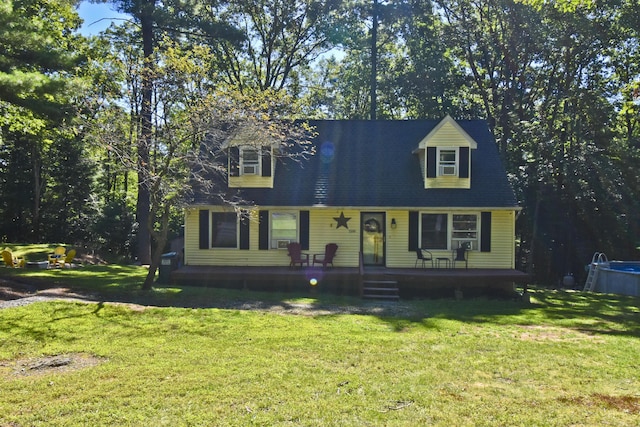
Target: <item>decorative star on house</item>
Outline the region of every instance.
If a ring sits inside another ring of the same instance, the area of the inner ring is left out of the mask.
[[[336,229],[337,229],[343,226],[347,229],[348,229],[348,222],[351,218],[350,217],[348,218],[344,216],[344,212],[341,212],[340,216],[339,217],[335,217],[333,218],[337,223]]]

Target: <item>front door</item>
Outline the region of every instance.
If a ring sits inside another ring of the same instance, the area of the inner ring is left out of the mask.
[[[361,215],[361,248],[363,256],[363,264],[373,266],[385,266],[385,212],[363,212]]]

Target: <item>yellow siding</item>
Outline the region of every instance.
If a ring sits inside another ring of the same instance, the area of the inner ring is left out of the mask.
[[[334,266],[349,267],[357,266],[359,261],[360,241],[360,212],[355,210],[329,209],[310,210],[310,249],[307,253],[314,254],[319,254],[324,253],[324,248],[327,243],[334,243],[338,244],[338,250],[334,262]],[[345,229],[344,227],[336,228],[336,222],[334,218],[339,216],[344,211],[344,217],[351,218],[348,222],[349,229]]]
[[[515,211],[496,211],[492,213],[492,228],[491,249],[491,253],[480,253],[479,259],[477,263],[473,263],[480,268],[507,268],[511,269],[515,268]]]
[[[474,149],[477,148],[477,143],[449,116],[447,116],[426,136],[420,141],[419,146],[420,149],[424,149],[428,146],[434,147],[435,146],[467,146]]]
[[[257,266],[280,265],[288,265],[289,261],[286,250],[258,250],[259,238],[259,232],[257,214],[252,216],[250,223],[250,250],[245,250],[221,248],[199,249],[199,220],[198,209],[187,210],[185,225],[185,265],[192,265],[221,266]],[[218,210],[222,211],[224,209],[217,207],[202,207],[202,209]]]
[[[415,260],[415,252],[408,252],[409,215],[408,211],[387,211],[387,227],[386,250],[386,259],[387,267],[413,267]],[[394,217],[396,220],[397,228],[392,230],[390,223]]]
[[[198,209],[187,209],[185,219],[185,265],[231,266],[277,266],[288,265],[289,259],[286,250],[259,250],[259,226],[256,214],[252,216],[249,229],[250,233],[250,250],[228,249],[199,249],[199,218]],[[359,235],[360,223],[360,215],[358,211],[350,210],[323,209],[310,211],[310,249],[304,252],[310,254],[310,262],[313,258],[313,254],[323,254],[326,243],[336,243],[339,247],[334,263],[335,267],[357,266],[360,247]],[[346,217],[351,218],[348,222],[349,230],[343,227],[336,229],[336,222],[333,218],[339,216],[342,211]],[[223,210],[219,207],[205,207],[201,209]],[[291,210],[300,210],[300,208],[291,208]],[[267,206],[260,208],[270,210]],[[279,207],[278,210],[288,210]]]
[[[451,123],[445,123],[437,132],[430,137],[425,146],[451,147],[470,146],[468,139]]]
[[[259,231],[256,213],[250,224],[250,250],[228,249],[199,249],[199,220],[198,207],[185,211],[185,265],[237,266],[286,266],[290,262],[286,250],[259,250]],[[309,253],[311,261],[314,254],[323,254],[326,243],[336,243],[339,247],[334,263],[335,267],[357,267],[360,248],[360,211],[353,209],[310,209],[310,249],[304,252]],[[492,222],[491,252],[472,251],[469,255],[469,268],[514,268],[515,258],[515,211],[492,211]],[[409,213],[405,210],[386,210],[386,266],[392,268],[413,268],[415,264],[416,254],[408,249]],[[348,230],[343,227],[337,229],[334,218],[339,216],[342,211],[348,219]],[[434,256],[451,257],[451,251],[433,251]],[[396,218],[397,228],[391,229],[391,221]],[[218,207],[202,207],[203,209],[222,210]],[[268,207],[261,208],[273,210]]]
[[[256,175],[252,175],[230,176],[228,184],[230,188],[273,188],[273,172],[272,176],[264,177]],[[273,171],[273,164],[272,169]]]
[[[421,142],[421,148],[432,147],[469,147],[474,148],[466,135],[451,122],[447,121],[433,134]],[[425,189],[447,188],[452,189],[471,189],[471,178],[461,178],[449,176],[441,176],[433,178],[426,178],[426,156],[422,150],[420,154],[421,167],[425,181]],[[468,166],[471,167],[471,162]]]
[[[511,269],[515,268],[515,211],[492,211],[492,220],[491,252],[481,252],[477,250],[469,252],[469,268],[502,268]],[[416,252],[408,250],[408,211],[389,211],[386,218],[390,222],[394,216],[397,222],[397,228],[393,231],[388,224],[387,237],[387,268],[413,268],[416,260]],[[452,257],[452,251],[431,251],[434,257]],[[464,265],[458,263],[457,268]]]
[[[471,181],[470,178],[461,178],[449,176],[441,176],[439,177],[431,178],[427,178],[425,188],[428,189],[438,188],[465,189],[470,189],[471,185]]]

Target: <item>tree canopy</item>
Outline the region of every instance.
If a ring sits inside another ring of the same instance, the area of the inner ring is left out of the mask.
[[[185,168],[202,138],[220,128],[230,129],[230,123],[208,113],[234,104],[234,112],[259,106],[270,120],[302,118],[367,119],[373,115],[380,119],[440,118],[447,114],[457,118],[485,118],[490,126],[523,209],[517,223],[518,266],[547,281],[569,272],[578,272],[596,249],[621,258],[637,258],[640,245],[640,43],[640,15],[635,0],[596,1],[586,0],[325,0],[226,1],[210,0],[118,0],[110,3],[131,16],[131,22],[119,22],[97,37],[87,39],[78,33],[80,22],[72,0],[10,0],[0,4],[0,186],[2,218],[0,229],[5,240],[37,240],[70,238],[99,252],[151,261],[151,248],[161,251],[166,239],[179,232],[181,199],[186,193]],[[176,174],[178,187],[165,186],[167,174]],[[246,115],[227,115],[240,124]]]

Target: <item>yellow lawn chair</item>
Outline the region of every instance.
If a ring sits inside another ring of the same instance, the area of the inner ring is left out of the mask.
[[[72,267],[72,262],[75,257],[76,253],[76,249],[71,249],[66,255],[65,257],[58,260],[58,264],[62,267],[69,266],[67,267]]]
[[[25,263],[25,262],[23,258],[13,257],[12,252],[7,248],[2,251],[2,257],[6,267],[15,268],[20,268],[24,267]]]
[[[48,255],[49,267],[54,267],[60,264],[60,262],[64,263],[65,254],[66,250],[64,247],[60,246],[53,251],[55,252]]]

